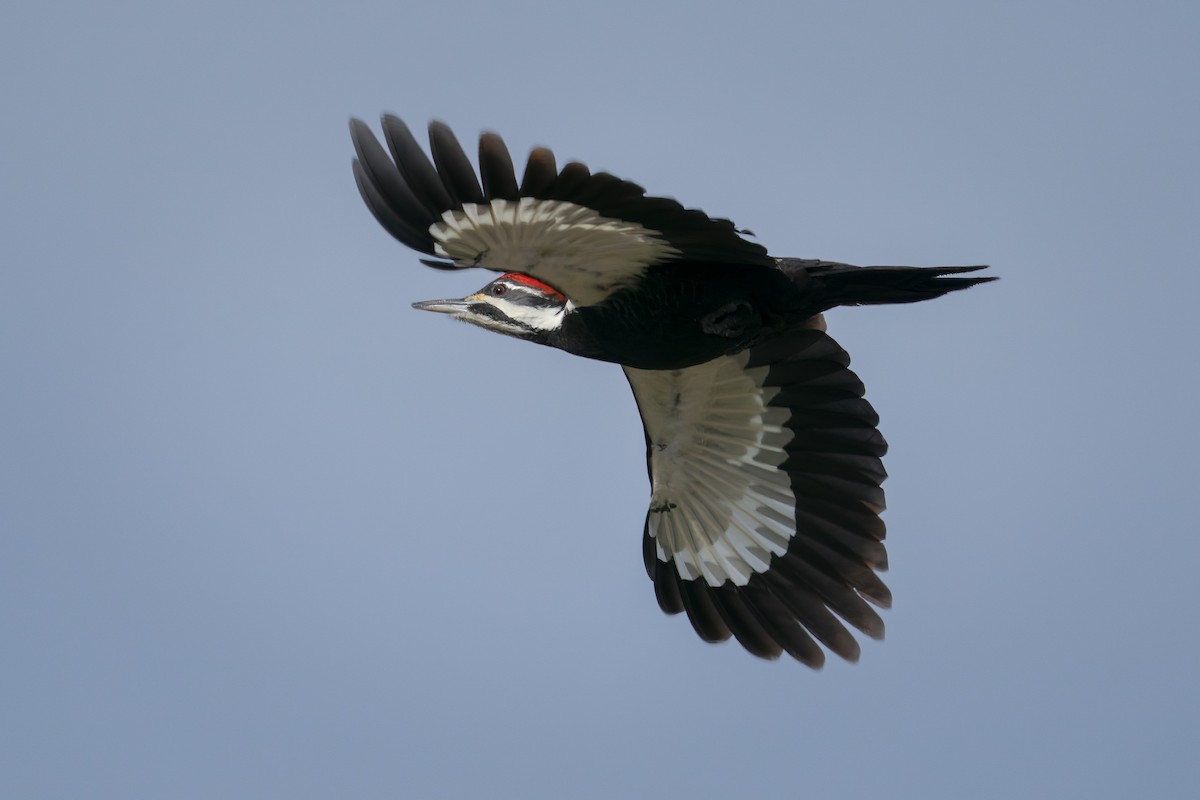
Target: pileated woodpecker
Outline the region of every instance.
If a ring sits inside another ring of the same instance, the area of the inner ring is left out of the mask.
[[[623,366],[644,424],[651,495],[643,533],[644,562],[663,612],[685,613],[702,640],[715,642],[734,637],[753,655],[774,659],[783,652],[816,669],[825,662],[821,644],[846,660],[857,661],[861,649],[843,622],[874,638],[883,638],[884,625],[874,607],[889,608],[892,594],[876,574],[887,567],[882,520],[885,440],[846,353],[826,334],[822,312],[836,306],[922,301],[987,281],[989,277],[951,277],[984,267],[859,267],[824,261],[773,257],[732,225],[666,198],[648,197],[640,186],[572,161],[559,170],[549,149],[534,148],[519,184],[507,149],[498,134],[483,133],[479,145],[479,177],[449,127],[436,121],[429,126],[431,162],[401,119],[388,115],[382,121],[387,151],[362,121],[352,120],[353,170],[361,196],[382,226],[403,244],[432,257],[422,263],[444,270],[478,267],[504,273],[468,298],[414,303],[415,308],[438,312],[497,332]]]

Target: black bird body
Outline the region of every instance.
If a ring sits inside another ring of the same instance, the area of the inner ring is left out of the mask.
[[[649,268],[639,285],[618,290],[599,304],[583,307],[565,318],[562,326],[537,341],[574,354],[647,370],[679,369],[737,353],[771,337],[809,326],[811,320],[825,310],[842,305],[914,302],[931,298],[963,286],[936,277],[976,268],[922,268],[916,277],[910,267],[858,267],[815,260],[779,259],[776,267],[743,265],[734,270],[720,264],[675,264]],[[975,283],[987,279],[960,279]]]
[[[795,326],[812,316],[801,291],[778,269],[755,266],[741,266],[732,280],[727,267],[711,264],[675,264],[650,268],[637,286],[620,289],[596,305],[582,307],[544,342],[571,353],[636,368],[652,370],[684,368],[742,351],[765,337]]]
[[[841,305],[917,302],[992,279],[957,276],[983,267],[860,267],[824,261],[773,257],[730,224],[664,198],[650,197],[637,185],[571,162],[559,170],[549,149],[534,148],[519,184],[503,141],[487,132],[480,139],[479,177],[450,130],[438,122],[429,126],[432,164],[400,119],[384,116],[385,151],[365,124],[352,119],[355,177],[363,198],[380,223],[401,242],[434,258],[423,262],[439,269],[484,268],[504,273],[471,297],[413,304],[507,335],[622,366],[642,414],[652,492],[643,532],[644,561],[662,610],[685,614],[703,640],[720,641],[733,636],[752,653],[772,659],[784,651],[814,668],[823,664],[825,648],[856,661],[860,648],[843,624],[879,639],[884,625],[872,606],[889,607],[892,595],[876,574],[887,566],[882,520],[885,441],[876,428],[878,420],[844,351],[824,333],[823,311]]]

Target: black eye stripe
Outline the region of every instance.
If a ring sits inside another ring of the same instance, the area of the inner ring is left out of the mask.
[[[556,308],[562,305],[560,301],[540,294],[520,291],[513,291],[508,294],[508,300],[513,303],[528,307],[543,308]]]
[[[548,295],[519,284],[495,283],[486,288],[486,294],[492,297],[499,298],[503,297],[507,303],[526,307],[554,309],[562,307],[564,304],[561,298]]]

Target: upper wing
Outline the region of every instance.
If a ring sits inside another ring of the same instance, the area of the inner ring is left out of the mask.
[[[619,288],[635,283],[650,265],[675,261],[694,261],[773,266],[764,248],[741,237],[731,222],[688,209],[671,199],[645,196],[643,187],[605,173],[591,174],[585,165],[573,161],[558,171],[553,153],[544,147],[532,150],[520,185],[504,141],[494,133],[482,134],[479,149],[479,179],[459,143],[446,125],[434,121],[429,128],[432,164],[400,118],[383,116],[386,152],[365,123],[351,119],[351,133],[357,155],[353,167],[360,194],[379,222],[400,241],[418,251],[447,260],[424,262],[442,268],[479,267],[530,274],[560,290],[579,306],[597,303]]]
[[[887,477],[880,460],[887,446],[876,426],[878,420],[844,351],[821,330],[803,330],[777,338],[744,352],[678,371],[647,371],[625,368],[645,425],[652,493],[644,534],[644,555],[661,609],[672,614],[685,611],[698,634],[707,641],[723,641],[732,635],[753,654],[772,659],[784,651],[813,668],[823,665],[824,654],[814,638],[842,657],[856,661],[860,647],[838,617],[875,639],[883,636],[883,621],[866,601],[888,608],[892,596],[875,572],[885,570],[882,480]]]

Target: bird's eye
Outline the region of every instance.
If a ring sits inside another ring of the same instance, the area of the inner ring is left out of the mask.
[[[491,294],[496,297],[502,296],[506,294],[508,290],[507,286],[503,284],[494,284],[491,289]]]

